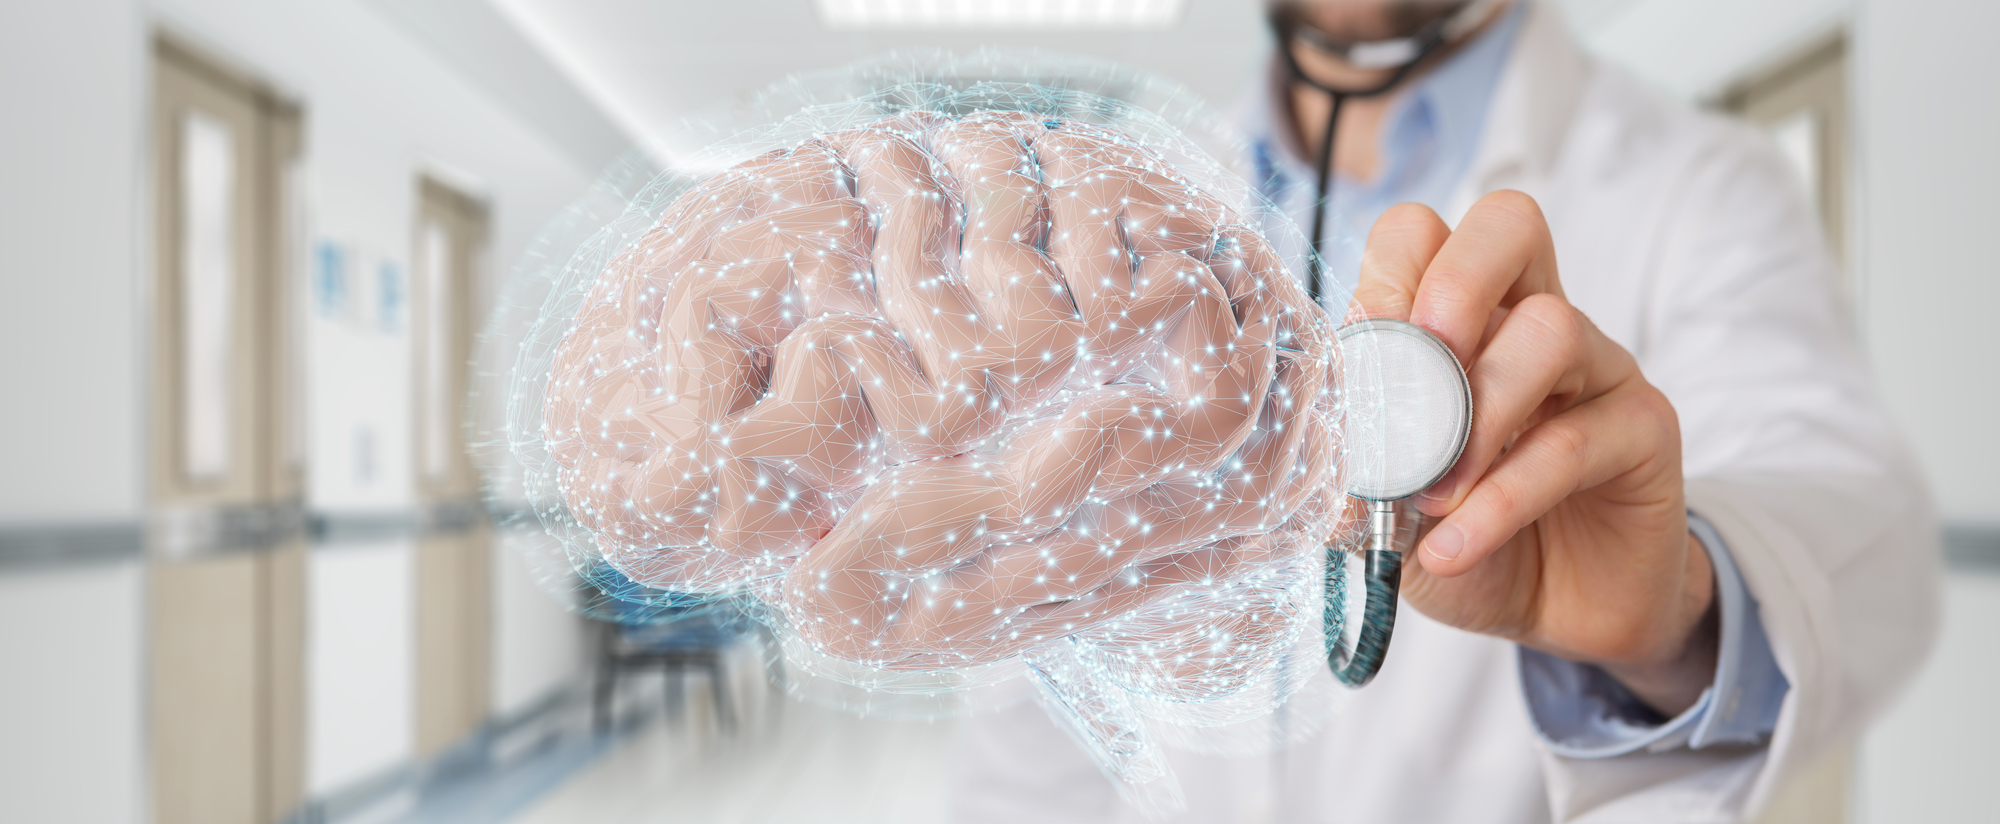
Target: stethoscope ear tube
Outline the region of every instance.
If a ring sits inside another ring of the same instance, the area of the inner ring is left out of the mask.
[[[1352,648],[1343,648],[1346,596],[1355,589],[1349,585],[1345,552],[1329,544],[1326,598],[1326,642],[1328,663],[1336,678],[1349,688],[1360,688],[1372,681],[1385,660],[1393,633],[1398,608],[1402,555],[1396,548],[1375,546],[1363,551],[1364,571],[1362,578],[1364,603],[1361,627]],[[1374,506],[1394,506],[1388,502],[1375,502]]]

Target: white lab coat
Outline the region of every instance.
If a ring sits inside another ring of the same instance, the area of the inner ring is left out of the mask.
[[[1557,12],[1537,3],[1528,13],[1491,105],[1480,149],[1445,219],[1453,223],[1484,192],[1513,187],[1538,199],[1552,227],[1568,298],[1639,359],[1645,375],[1673,401],[1682,425],[1688,506],[1716,525],[1761,609],[1778,662],[1792,685],[1769,746],[1640,753],[1593,761],[1556,757],[1540,742],[1527,713],[1513,644],[1445,627],[1404,606],[1391,653],[1376,682],[1357,692],[1323,732],[1284,751],[1234,758],[1175,753],[1172,759],[1190,806],[1176,821],[1379,822],[1732,821],[1759,805],[1784,777],[1853,733],[1889,700],[1925,657],[1937,629],[1939,568],[1934,518],[1911,453],[1886,417],[1835,293],[1836,267],[1806,200],[1779,156],[1749,128],[1690,110],[1581,52]],[[954,816],[968,822],[1143,821],[1036,704],[969,719],[951,790]]]

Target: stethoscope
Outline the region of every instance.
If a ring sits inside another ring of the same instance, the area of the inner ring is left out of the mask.
[[[1450,348],[1429,331],[1405,321],[1378,318],[1352,322],[1339,329],[1346,428],[1343,450],[1353,464],[1348,495],[1366,502],[1369,512],[1369,539],[1361,554],[1362,614],[1358,623],[1347,620],[1352,585],[1348,554],[1335,543],[1328,543],[1324,623],[1328,663],[1337,679],[1352,688],[1367,685],[1385,660],[1395,623],[1404,545],[1416,530],[1415,517],[1400,526],[1396,503],[1430,487],[1455,465],[1469,435],[1471,411],[1469,380]],[[1339,116],[1346,100],[1388,94],[1440,48],[1479,27],[1504,0],[1471,0],[1457,11],[1432,21],[1408,37],[1370,42],[1341,42],[1300,19],[1289,5],[1274,6],[1270,19],[1289,78],[1328,95],[1329,108],[1316,162],[1317,190],[1309,238],[1307,289],[1315,304],[1322,300],[1324,269],[1322,253],[1326,213],[1332,198],[1332,161]],[[1390,72],[1383,80],[1364,88],[1341,88],[1308,75],[1299,65],[1291,47],[1296,39],[1359,68]]]

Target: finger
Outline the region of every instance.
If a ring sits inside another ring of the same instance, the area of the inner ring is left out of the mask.
[[[1532,551],[1514,551],[1523,541],[1508,542],[1467,573],[1448,578],[1431,574],[1414,556],[1404,564],[1400,593],[1405,602],[1431,618],[1458,628],[1501,637],[1519,637],[1525,629],[1532,626],[1543,563]]]
[[[1379,218],[1371,229],[1360,266],[1357,287],[1350,304],[1346,320],[1380,317],[1408,320],[1419,285],[1427,267],[1451,234],[1444,222],[1428,207],[1415,203],[1405,203],[1392,207]]]
[[[1456,576],[1478,564],[1520,530],[1541,517],[1571,494],[1595,487],[1656,460],[1671,460],[1678,455],[1677,430],[1671,407],[1657,390],[1636,378],[1603,397],[1568,410],[1526,431],[1473,487],[1461,505],[1430,530],[1418,552],[1427,571],[1442,578]]]
[[[1420,278],[1409,320],[1440,336],[1464,364],[1470,362],[1493,309],[1517,304],[1524,296],[1541,293],[1563,295],[1556,271],[1554,246],[1545,220],[1534,200],[1521,192],[1501,191],[1486,195],[1473,206],[1437,252]]]
[[[1451,471],[1421,494],[1415,503],[1424,513],[1438,518],[1452,512],[1472,486],[1463,480],[1481,478],[1514,434],[1581,403],[1596,399],[1635,374],[1638,368],[1628,353],[1601,333],[1580,311],[1559,297],[1544,294],[1529,296],[1507,312],[1467,372],[1472,394],[1473,421],[1465,449]]]

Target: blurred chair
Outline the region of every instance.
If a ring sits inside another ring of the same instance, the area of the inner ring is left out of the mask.
[[[600,732],[610,730],[613,699],[620,676],[637,669],[660,668],[665,678],[666,710],[678,714],[683,708],[683,680],[689,670],[707,673],[719,728],[731,730],[736,722],[724,659],[740,633],[730,618],[728,605],[713,601],[689,599],[639,585],[608,565],[600,564],[587,575],[592,601],[586,612],[599,619],[600,646],[593,700],[593,721]]]

